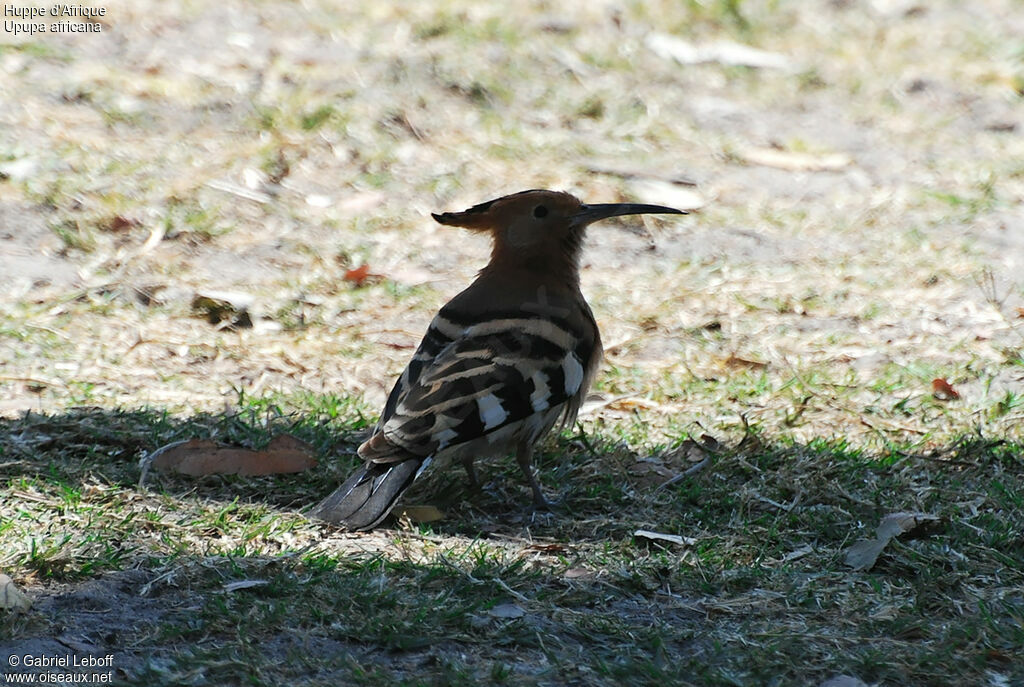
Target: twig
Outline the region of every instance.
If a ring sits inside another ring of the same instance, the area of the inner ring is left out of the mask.
[[[229,182],[214,179],[206,182],[206,186],[215,190],[223,191],[242,198],[263,204],[269,203],[273,200],[270,195],[259,191],[255,191]]]
[[[690,467],[683,472],[668,480],[657,487],[655,491],[659,491],[669,486],[678,482],[687,477],[697,473],[708,467],[711,463],[711,455],[707,455],[705,458]]]

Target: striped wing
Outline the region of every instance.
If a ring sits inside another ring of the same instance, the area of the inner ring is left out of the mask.
[[[410,454],[424,456],[505,430],[518,437],[511,425],[528,422],[557,408],[574,417],[589,378],[588,371],[595,347],[594,340],[572,331],[562,323],[542,318],[496,318],[463,328],[439,315],[391,394],[375,435],[359,451],[364,458],[387,463]]]
[[[465,334],[465,328],[453,324],[439,313],[433,319],[415,353],[390,393],[373,434],[381,432],[385,424],[392,418],[399,403],[408,393],[411,387],[417,384],[422,374],[440,354],[458,338]]]

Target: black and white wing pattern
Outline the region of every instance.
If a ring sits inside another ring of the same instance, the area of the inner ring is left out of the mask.
[[[393,389],[373,437],[359,450],[362,458],[386,463],[411,455],[428,456],[488,436],[496,437],[496,449],[510,441],[535,440],[552,424],[541,419],[573,419],[592,375],[594,353],[600,343],[587,331],[574,330],[567,321],[519,315],[494,316],[478,324],[464,326],[441,313],[435,318],[421,345]]]
[[[576,313],[577,327],[566,318],[496,313],[474,324],[460,320],[453,309],[445,308],[435,317],[418,349],[393,388],[373,435],[357,449],[365,464],[316,508],[312,515],[357,530],[373,528],[384,519],[404,492],[436,456],[446,453],[494,453],[539,440],[560,417],[566,423],[574,419],[601,355],[600,339],[589,308]]]

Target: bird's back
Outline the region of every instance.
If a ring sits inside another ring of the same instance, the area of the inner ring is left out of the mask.
[[[525,289],[484,274],[438,312],[404,373],[395,384],[373,436],[359,449],[362,458],[379,462],[397,459],[406,455],[427,456],[488,437],[496,453],[507,448],[507,441],[522,438],[507,428],[522,425],[523,432],[539,425],[538,416],[547,417],[554,409],[573,417],[599,363],[601,351],[599,334],[592,315],[579,290],[554,287]]]

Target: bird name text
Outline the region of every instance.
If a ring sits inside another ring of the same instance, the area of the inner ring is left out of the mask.
[[[97,18],[107,16],[107,7],[57,4],[46,7],[5,5],[3,6],[4,30],[8,34],[29,36],[45,33],[101,33],[104,27]],[[80,21],[57,21],[49,24],[44,21],[36,21],[48,17],[59,18],[76,18]]]

